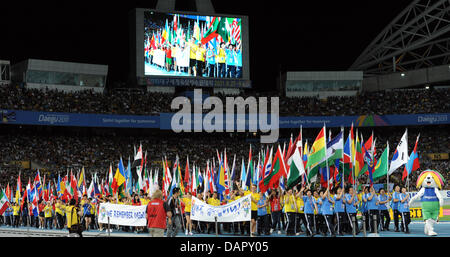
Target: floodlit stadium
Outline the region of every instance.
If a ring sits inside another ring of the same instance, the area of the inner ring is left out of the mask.
[[[271,31],[255,30],[252,23],[256,18],[229,7],[223,11],[217,1],[195,0],[183,2],[158,0],[155,6],[142,8],[137,5],[121,14],[126,16],[128,37],[113,51],[129,53],[119,67],[87,55],[78,59],[54,58],[62,53],[33,53],[20,60],[0,60],[0,237],[58,237],[67,236],[100,237],[299,237],[400,237],[450,237],[450,60],[450,3],[446,0],[415,0],[401,7],[402,11],[387,23],[375,38],[361,46],[362,52],[350,57],[353,61],[347,68],[296,69],[273,56],[275,64],[256,61],[266,49],[253,40],[259,32],[274,38]],[[268,90],[259,84],[269,77],[271,65],[278,67]],[[113,80],[119,71],[127,73],[127,80]],[[121,37],[119,33],[106,40],[108,44]],[[61,32],[58,37],[69,37],[68,33]]]

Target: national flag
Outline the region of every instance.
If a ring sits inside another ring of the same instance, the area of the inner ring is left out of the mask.
[[[364,158],[364,154],[359,139],[358,133],[356,133],[355,152],[355,159],[354,168],[355,178],[358,178],[360,174],[362,174],[367,170],[367,166],[365,166]]]
[[[34,188],[34,191],[31,203],[31,207],[33,215],[36,217],[39,215],[38,204],[39,197],[36,185]]]
[[[344,149],[343,151],[344,157],[343,161],[344,165],[345,168],[346,166],[351,170],[353,166],[352,145],[353,145],[352,143],[351,132],[349,132],[349,136],[348,136],[346,141],[344,145]]]
[[[21,174],[19,173],[18,179],[17,179],[15,199],[16,204],[20,205],[21,192],[22,188],[20,176]]]
[[[228,196],[230,192],[230,187],[229,174],[228,159],[227,161],[226,148],[224,151],[224,164],[223,162],[224,170],[224,175],[225,191],[225,195]],[[200,184],[202,184],[201,182]]]
[[[108,188],[108,194],[113,194],[113,190],[112,185],[114,180],[112,168],[111,162],[110,165],[108,175],[107,182],[108,180],[107,184],[108,184],[107,190]]]
[[[387,146],[386,148],[383,152],[379,159],[378,158],[372,177],[373,175],[373,180],[376,180],[388,174],[389,159],[389,145],[387,142]]]
[[[189,181],[189,160],[187,155],[187,157],[185,169],[184,182],[188,183]]]
[[[241,176],[240,177],[242,190],[246,190],[246,177],[247,179],[246,171],[245,167],[244,158],[242,158],[241,172]]]
[[[304,151],[302,157],[303,165],[305,168],[307,163],[309,152],[307,139],[305,142]]]
[[[72,173],[72,171],[71,170],[70,181],[70,193],[71,197],[77,200],[78,201],[77,184],[76,178],[75,177]]]
[[[301,126],[299,134],[295,140],[292,144],[292,146],[290,142],[290,146],[286,155],[287,162],[286,163],[288,168],[291,165],[292,159],[294,153],[296,148],[298,148],[301,156],[302,154],[302,128]]]
[[[6,194],[3,189],[0,192],[0,215],[4,215],[3,214],[9,206],[9,200]]]
[[[118,189],[118,188],[124,184],[126,179],[124,178],[126,177],[125,173],[125,169],[123,164],[122,157],[121,157],[114,177],[113,179],[112,188],[115,195]]]
[[[239,44],[241,43],[241,19],[235,18],[232,23],[231,26],[232,27],[231,32],[231,36],[234,41],[234,43]]]
[[[40,175],[39,169],[38,168],[36,175],[34,179],[34,184],[37,189],[39,199],[40,198],[41,198],[43,192],[42,191],[42,185]]]
[[[8,182],[5,193],[7,198],[8,198],[8,201],[12,201],[12,193]]]
[[[233,183],[235,180],[235,165],[236,155],[234,155],[232,168],[231,171],[231,180],[230,187],[232,191],[233,189],[233,184],[235,183]]]
[[[208,42],[212,39],[220,35],[222,39],[226,42],[228,41],[228,32],[226,26],[226,18],[216,17],[215,16],[211,22],[211,26],[208,29],[203,36],[202,41],[201,39],[202,44],[206,44]],[[195,30],[194,28],[194,32],[195,34]]]
[[[326,165],[326,161],[328,161],[328,163],[332,163],[337,159],[341,159],[343,154],[344,147],[343,136],[343,132],[341,131],[337,136],[327,142],[327,153],[326,158],[329,160],[323,159],[321,162],[321,167],[323,167]]]
[[[363,146],[364,156],[364,160],[366,164],[368,171],[368,175],[370,183],[370,186],[374,185],[373,184],[373,173],[375,166],[375,162],[377,161],[373,157],[365,147],[366,146]]]
[[[326,167],[319,167],[320,181],[321,187],[324,188],[328,188],[329,182],[328,184],[329,176],[328,178],[329,171],[329,167],[325,166]]]
[[[219,165],[219,171],[218,178],[217,191],[222,201],[223,198],[223,195],[225,191],[226,187],[225,182],[225,171],[223,162],[222,161]]]
[[[309,171],[307,175],[308,181],[312,181],[313,177],[314,177],[318,174],[319,170],[318,168],[321,163],[326,160],[326,143],[325,134],[326,136],[325,130],[326,130],[325,126],[324,126],[319,133],[314,142],[311,148],[311,152],[308,154],[308,158],[306,167],[307,167]]]
[[[312,146],[311,151],[311,152],[308,157],[307,167],[312,168],[313,168],[318,165],[323,161],[326,159],[326,151],[325,130],[325,126],[324,126],[319,133],[316,138]]]
[[[84,167],[82,167],[82,169],[80,173],[77,185],[78,192],[78,196],[81,197],[88,192],[86,190],[85,172]]]
[[[306,173],[303,165],[303,161],[302,161],[299,148],[296,147],[293,155],[292,156],[292,160],[291,164],[289,168],[290,170],[287,179],[287,187],[288,189],[293,187],[298,184],[301,180],[302,175]]]
[[[250,180],[253,178],[254,170],[252,159],[252,149],[250,144],[249,155],[247,166],[247,173],[246,184],[249,188],[250,186],[252,181]]]
[[[287,172],[286,170],[286,166],[283,158],[280,146],[278,144],[278,149],[273,161],[273,165],[268,175],[263,178],[259,184],[260,190],[260,191],[264,193],[270,188],[277,187],[277,183],[279,183],[279,178],[282,176],[286,176]]]
[[[417,150],[417,146],[420,135],[420,133],[417,137],[413,151],[412,151],[406,164],[404,167],[404,170],[402,176],[402,181],[413,171],[415,171],[420,168],[419,158],[418,157]]]
[[[407,140],[407,129],[406,129],[394,153],[392,160],[391,159],[388,175],[391,175],[395,170],[408,162],[408,152],[407,147],[408,149]]]

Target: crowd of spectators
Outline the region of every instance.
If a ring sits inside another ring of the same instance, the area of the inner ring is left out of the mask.
[[[356,115],[375,115],[423,113],[442,113],[450,111],[450,89],[444,88],[442,89],[430,89],[402,90],[367,92],[362,92],[355,96],[329,97],[323,100],[316,97],[295,97],[291,98],[279,96],[278,93],[243,93],[239,95],[245,98],[251,96],[257,97],[261,96],[272,97],[279,97],[279,107],[280,115],[289,116],[333,116]],[[109,92],[97,93],[90,90],[77,92],[68,92],[53,90],[28,89],[14,85],[0,87],[0,109],[29,110],[38,111],[111,114],[146,115],[156,115],[162,112],[176,112],[170,108],[171,102],[174,98],[174,94],[166,93],[119,91],[112,90]],[[225,102],[226,95],[218,94],[214,96],[221,98]]]
[[[88,134],[84,135],[69,132],[63,129],[56,131],[43,131],[37,132],[35,128],[23,129],[12,129],[0,134],[2,145],[0,149],[0,185],[14,185],[19,171],[23,174],[22,179],[34,176],[35,170],[23,169],[17,165],[13,165],[14,161],[31,161],[46,170],[47,177],[51,179],[56,178],[58,173],[65,174],[69,170],[77,172],[84,166],[89,178],[91,174],[97,173],[102,179],[109,170],[110,165],[115,169],[121,156],[126,166],[129,159],[133,162],[134,150],[140,143],[147,154],[148,168],[154,171],[162,171],[161,159],[166,157],[172,164],[179,155],[180,165],[184,168],[188,156],[191,169],[194,164],[204,170],[207,160],[215,160],[217,166],[217,150],[222,153],[226,149],[229,167],[233,166],[233,159],[236,154],[235,169],[240,175],[242,159],[247,166],[250,144],[252,148],[254,162],[258,161],[258,154],[262,148],[265,152],[269,145],[260,145],[258,137],[251,135],[241,135],[225,133],[217,133],[213,134],[201,133],[180,134],[156,132],[152,135],[126,135],[114,132],[101,135]],[[425,127],[412,127],[408,131],[408,150],[412,151],[418,133],[421,133],[418,146],[418,153],[421,167],[420,172],[426,168],[437,169],[449,180],[449,160],[434,161],[429,158],[427,154],[432,153],[449,153],[450,145],[450,134],[446,126],[437,126]],[[390,159],[404,131],[404,128],[375,128],[374,133],[376,140],[377,158],[382,154],[388,140],[390,148]],[[303,137],[311,145],[319,129],[303,129]],[[285,143],[287,148],[290,132],[284,133],[279,140],[281,149]],[[400,182],[402,176],[400,171],[391,176],[392,181]],[[372,133],[370,129],[361,130],[366,141]],[[340,129],[332,129],[333,137],[338,133]],[[411,175],[411,181],[415,181],[416,172]],[[299,131],[293,131],[294,140]],[[349,135],[346,129],[345,138]],[[277,148],[277,143],[272,145]]]

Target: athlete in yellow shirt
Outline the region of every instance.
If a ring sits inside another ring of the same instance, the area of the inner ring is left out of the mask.
[[[300,193],[299,191],[296,195],[296,205],[297,209],[296,214],[297,217],[296,222],[296,235],[298,235],[303,232],[301,229],[301,223],[305,224],[305,228],[306,226],[306,217],[304,211],[304,203],[303,199],[300,195]]]
[[[197,46],[194,42],[194,38],[191,38],[190,42],[188,44],[190,48],[190,57],[188,73],[189,75],[194,74],[192,75],[196,76],[196,64]],[[192,69],[192,73],[191,71]]]
[[[192,230],[192,223],[190,217],[191,210],[192,204],[191,205],[192,198],[191,194],[188,192],[182,199],[183,202],[185,206],[184,210],[186,219],[186,229],[185,234],[188,235],[193,235]]]
[[[252,184],[251,187],[251,234],[250,232],[251,237],[253,237],[255,232],[256,232],[256,220],[258,216],[257,214],[258,204],[257,204],[260,199],[260,195],[256,192],[257,188],[256,185]]]

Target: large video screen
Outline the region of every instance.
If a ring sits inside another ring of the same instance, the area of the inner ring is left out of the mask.
[[[241,18],[225,17],[204,16],[176,13],[166,13],[151,11],[144,11],[144,58],[145,76],[181,76],[211,78],[222,78],[241,79],[243,75],[242,64],[242,47]]]

